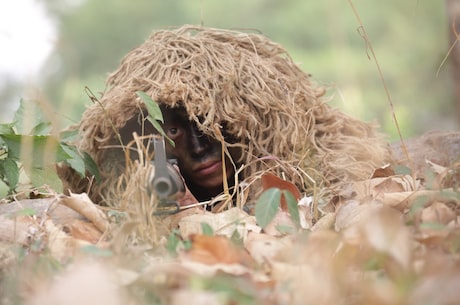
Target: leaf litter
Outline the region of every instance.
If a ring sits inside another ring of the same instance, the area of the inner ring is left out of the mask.
[[[459,298],[460,268],[459,194],[454,187],[434,190],[406,175],[380,176],[352,184],[327,204],[335,207],[307,227],[295,227],[287,209],[283,208],[279,196],[276,214],[271,220],[275,225],[261,226],[257,218],[235,207],[217,214],[195,209],[193,214],[186,210],[160,220],[165,225],[173,218],[179,229],[158,237],[158,243],[144,242],[141,235],[134,236],[132,232],[139,229],[140,221],[129,220],[129,216],[110,217],[114,212],[93,204],[85,194],[57,195],[39,206],[32,200],[23,200],[10,203],[10,212],[2,211],[2,266],[3,284],[15,292],[2,290],[2,298],[10,302],[14,296],[26,304],[76,304],[81,294],[87,295],[89,304],[107,300],[114,304],[133,302],[137,304],[177,304],[186,300],[191,304],[304,304],[312,303],[331,304],[456,304]],[[287,180],[278,185],[272,176],[273,180],[268,189],[286,190]],[[178,241],[168,248],[167,239],[175,235]],[[280,229],[280,222],[294,229],[290,231]],[[304,218],[309,209],[298,209]],[[17,212],[25,209],[36,211],[22,214]],[[45,268],[45,264],[58,266]],[[442,175],[443,171],[437,171],[436,175]],[[299,204],[306,198],[298,198]]]

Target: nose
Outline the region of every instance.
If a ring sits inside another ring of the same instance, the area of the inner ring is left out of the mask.
[[[195,126],[194,127],[190,129],[189,147],[190,151],[192,157],[196,158],[200,158],[205,156],[209,151],[211,147],[211,144],[209,138],[204,134]]]

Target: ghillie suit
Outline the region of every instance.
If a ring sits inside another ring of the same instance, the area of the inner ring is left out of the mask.
[[[184,26],[174,30],[163,30],[153,33],[149,39],[126,55],[118,69],[107,78],[107,88],[99,102],[87,109],[83,116],[79,127],[81,139],[78,147],[92,156],[102,172],[102,182],[98,185],[93,185],[90,192],[92,198],[111,200],[106,196],[113,193],[119,177],[123,172],[124,156],[107,147],[120,145],[116,130],[121,130],[129,120],[142,120],[141,109],[145,108],[136,95],[136,91],[143,91],[159,103],[175,107],[181,105],[185,107],[190,117],[205,134],[215,137],[216,127],[225,126],[227,133],[238,139],[243,151],[241,160],[233,160],[242,166],[241,179],[252,183],[264,172],[269,171],[295,183],[302,191],[307,192],[318,186],[336,186],[343,182],[368,178],[374,169],[386,163],[387,153],[384,142],[371,125],[352,118],[326,104],[322,99],[325,89],[314,84],[307,73],[303,72],[292,60],[284,48],[261,35],[241,32],[192,26]],[[85,191],[85,187],[78,178],[68,183],[73,191]]]

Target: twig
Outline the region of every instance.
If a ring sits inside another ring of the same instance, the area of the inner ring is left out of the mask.
[[[348,1],[359,24],[358,32],[360,36],[364,39],[366,45],[366,49],[367,55],[369,59],[373,59],[376,65],[378,72],[380,78],[386,94],[389,105],[391,109],[392,114],[392,118],[394,122],[400,139],[402,144],[402,148],[407,159],[411,165],[411,168],[413,163],[409,155],[403,138],[401,132],[395,113],[393,102],[385,79],[379,63],[372,45],[368,37],[368,35],[359,14],[356,9],[354,5],[352,0],[348,0]],[[369,50],[371,55],[369,55]]]
[[[107,118],[112,129],[117,137],[118,141],[119,141],[121,146],[122,146],[123,150],[125,150],[121,136],[115,127],[109,115],[103,105],[99,100],[94,94],[89,87],[85,86],[85,92],[92,102],[97,104],[100,105],[100,106]]]
[[[448,58],[458,42],[460,41],[460,35],[457,33],[456,28],[456,17],[454,17],[454,19],[452,22],[452,30],[455,35],[456,40],[453,42],[447,53],[443,59],[437,70],[436,75],[436,77],[438,77],[441,69],[444,65],[446,62]]]

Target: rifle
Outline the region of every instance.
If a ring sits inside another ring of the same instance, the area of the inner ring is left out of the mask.
[[[156,211],[155,210],[154,215],[161,215],[174,214],[180,211],[180,206],[176,200],[176,199],[185,194],[185,186],[181,176],[180,175],[173,165],[178,163],[176,159],[167,159],[166,155],[164,137],[156,137],[151,141],[153,141],[155,156],[152,162],[155,170],[153,175],[149,180],[149,184],[147,188],[150,192],[154,192],[157,196],[159,200]]]

